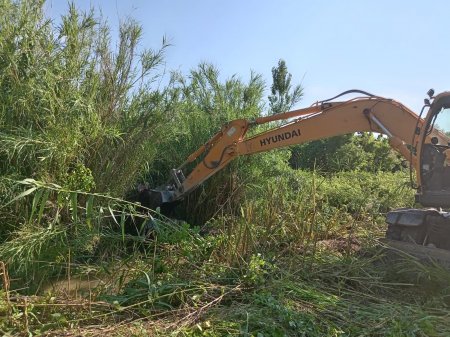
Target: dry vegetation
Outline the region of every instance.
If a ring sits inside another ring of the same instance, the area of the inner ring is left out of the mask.
[[[6,335],[95,336],[319,336],[450,336],[450,273],[436,265],[425,265],[409,256],[393,259],[376,240],[384,231],[383,214],[391,208],[412,205],[412,194],[405,171],[388,172],[395,160],[383,140],[367,135],[342,138],[347,161],[320,166],[321,170],[292,170],[291,152],[295,153],[296,166],[309,167],[298,154],[326,150],[336,152],[328,142],[239,159],[182,202],[171,219],[151,210],[138,213],[132,186],[143,179],[155,187],[167,179],[166,173],[213,134],[225,120],[255,117],[264,113],[264,82],[260,76],[252,73],[247,83],[236,77],[220,82],[217,68],[203,63],[186,75],[174,73],[164,82],[154,81],[164,74],[161,67],[168,45],[164,40],[159,50],[139,50],[141,27],[130,20],[121,25],[119,47],[112,51],[108,26],[93,13],[79,13],[73,5],[58,26],[45,18],[42,11],[43,2],[0,0],[0,277],[0,333]],[[351,170],[347,165],[357,161],[359,166]],[[139,228],[129,228],[134,218]],[[144,227],[153,229],[144,236]]]

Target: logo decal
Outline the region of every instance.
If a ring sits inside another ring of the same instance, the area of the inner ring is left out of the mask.
[[[282,141],[287,140],[291,138],[297,137],[301,135],[300,130],[301,129],[297,129],[292,131],[286,132],[272,136],[264,138],[265,139],[260,140],[260,143],[261,147],[275,143],[279,142],[277,141]]]

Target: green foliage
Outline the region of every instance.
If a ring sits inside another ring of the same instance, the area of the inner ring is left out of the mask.
[[[67,174],[65,179],[66,185],[69,190],[76,190],[91,191],[95,189],[95,181],[92,175],[92,171],[84,166],[85,165],[78,163],[80,164],[76,164],[73,170]]]
[[[402,170],[402,161],[400,155],[394,152],[388,143],[388,139],[380,135],[376,139],[372,133],[363,133],[355,135],[346,135],[334,137],[328,139],[318,140],[292,147],[292,155],[290,159],[291,167],[310,170],[315,169],[322,172],[357,171],[375,172],[382,171],[388,172]]]
[[[174,91],[167,87],[153,88],[154,80],[161,76],[159,69],[168,45],[164,38],[161,48],[156,50],[143,50],[138,47],[142,34],[141,26],[132,20],[125,20],[120,26],[117,50],[112,49],[109,27],[92,10],[85,13],[78,11],[72,3],[58,27],[44,16],[44,1],[25,0],[21,1],[2,0],[0,6],[3,14],[0,20],[0,139],[0,201],[1,241],[6,243],[1,255],[10,261],[28,266],[45,255],[44,261],[50,263],[58,258],[58,253],[65,254],[68,246],[75,250],[74,256],[80,256],[84,251],[80,242],[98,242],[98,236],[109,237],[110,227],[121,227],[123,238],[126,219],[135,212],[122,206],[112,212],[121,212],[120,219],[114,222],[110,210],[114,208],[106,198],[95,199],[98,203],[94,208],[94,196],[78,192],[109,193],[117,197],[123,197],[144,169],[146,161],[151,161],[156,154],[155,144],[169,137],[168,122],[171,118]],[[37,186],[32,198],[16,198],[20,193],[20,185],[13,183],[30,177],[37,181],[52,184],[70,192],[66,194],[53,192]],[[54,248],[45,250],[45,238],[54,243]],[[101,206],[108,210],[108,215],[98,213]],[[80,217],[78,207],[84,207],[87,212]],[[20,243],[30,246],[20,251]]]
[[[179,205],[178,212],[185,221],[169,220],[156,212],[120,198],[138,178],[150,180],[152,188],[166,182],[167,173],[232,119],[262,116],[264,80],[253,72],[246,83],[236,75],[222,80],[218,68],[204,62],[186,75],[173,73],[166,87],[153,88],[168,45],[164,39],[160,50],[142,50],[138,47],[143,29],[132,19],[121,23],[117,50],[112,48],[109,28],[94,12],[80,13],[72,4],[58,27],[44,17],[43,1],[24,0],[20,1],[0,0],[0,190],[0,262],[0,283],[0,313],[9,319],[0,321],[0,334],[11,335],[69,334],[94,335],[100,331],[111,331],[111,335],[247,336],[448,336],[449,272],[409,260],[386,262],[373,239],[383,234],[382,215],[392,208],[410,206],[413,202],[413,192],[405,186],[409,177],[396,167],[400,164],[389,148],[386,139],[367,134],[342,136],[295,147],[289,164],[290,150],[275,151],[238,159],[198,189]],[[273,85],[269,103],[273,114],[290,109],[301,97],[301,86],[293,87],[285,62],[281,60],[273,72]],[[53,284],[63,283],[64,298]],[[75,286],[89,285],[82,291]],[[419,273],[411,280],[410,273]]]
[[[231,120],[239,118],[253,118],[259,115],[264,84],[260,75],[252,74],[247,84],[235,76],[220,83],[218,69],[209,64],[200,64],[197,69],[193,69],[186,78],[178,74],[174,74],[172,78],[173,85],[172,89],[176,96],[176,100],[173,104],[177,113],[171,123],[170,136],[156,143],[157,151],[164,154],[158,157],[150,168],[151,181],[156,185],[167,179],[165,173],[175,165],[180,165],[180,159],[185,158],[219,131],[221,126]]]
[[[293,89],[291,83],[292,75],[288,72],[286,64],[284,60],[280,59],[277,67],[272,67],[272,78],[273,82],[271,88],[271,95],[268,97],[271,114],[282,113],[290,110],[295,104],[299,102],[303,95],[303,89],[300,85],[296,85]]]
[[[264,284],[267,279],[269,274],[273,271],[273,267],[271,263],[265,260],[260,253],[256,254],[253,254],[250,258],[248,265],[248,270],[246,274],[243,278],[244,282],[252,286],[260,286]]]
[[[191,71],[186,78],[177,73],[173,78],[173,90],[178,91],[177,101],[174,105],[177,112],[172,123],[171,136],[157,144],[157,152],[161,154],[149,167],[149,174],[150,186],[157,186],[165,183],[167,178],[167,172],[181,164],[182,159],[187,157],[219,131],[222,125],[231,120],[241,118],[253,119],[261,114],[264,83],[259,75],[252,73],[247,83],[234,76],[221,82],[218,69],[211,65],[203,63]],[[178,208],[179,216],[191,223],[197,225],[201,225],[225,208],[231,212],[239,212],[241,201],[244,196],[245,187],[249,184],[258,184],[259,180],[264,181],[268,174],[279,172],[279,168],[285,165],[287,154],[286,150],[250,157],[238,158],[222,171],[212,177],[196,191],[188,196],[184,202]],[[189,171],[194,165],[190,165],[184,170]]]
[[[142,167],[140,156],[151,144],[164,135],[162,128],[167,120],[168,102],[166,89],[156,90],[151,88],[154,72],[161,63],[164,51],[168,45],[164,40],[162,49],[138,51],[137,47],[142,34],[140,26],[131,20],[121,24],[118,51],[110,50],[109,28],[91,13],[79,13],[72,4],[60,27],[55,27],[43,15],[43,1],[23,1],[14,3],[4,0],[0,39],[1,50],[0,55],[0,120],[1,130],[0,137],[1,175],[15,173],[22,177],[29,177],[62,184],[65,178],[82,165],[91,171],[93,182],[87,183],[92,189],[94,181],[98,191],[109,191],[122,195]],[[148,151],[146,159],[151,160],[152,151]]]

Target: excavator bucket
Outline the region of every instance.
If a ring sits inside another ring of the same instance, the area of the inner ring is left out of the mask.
[[[169,186],[162,186],[155,189],[151,189],[144,185],[138,185],[138,191],[139,195],[138,199],[142,206],[154,210],[165,205],[173,203],[175,201],[174,198],[175,197],[174,192]]]

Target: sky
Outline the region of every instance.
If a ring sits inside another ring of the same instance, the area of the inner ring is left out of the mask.
[[[251,70],[262,75],[266,82],[268,95],[272,81],[271,68],[277,65],[279,59],[285,59],[293,84],[301,84],[304,88],[304,97],[297,107],[308,106],[318,100],[326,99],[349,89],[360,89],[378,95],[396,99],[417,112],[421,109],[426,92],[432,87],[438,92],[449,90],[450,69],[447,65],[450,60],[450,18],[450,1],[424,0],[301,0],[161,0],[157,1],[133,0],[76,0],[74,5],[81,10],[98,9],[112,27],[113,33],[117,35],[119,22],[131,17],[143,25],[142,48],[159,48],[164,35],[172,45],[166,52],[166,70],[179,70],[184,74],[204,61],[214,64],[220,71],[224,79],[236,74],[244,80],[249,78]],[[68,7],[68,1],[48,0],[45,6],[47,14],[57,22]]]

